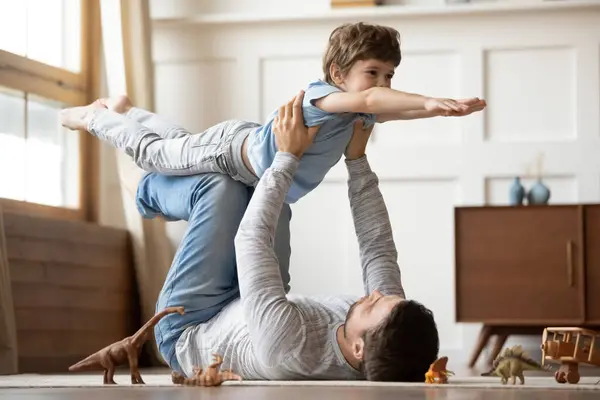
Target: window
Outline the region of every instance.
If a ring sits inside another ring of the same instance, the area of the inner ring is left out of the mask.
[[[97,75],[100,54],[99,43],[99,0],[0,0],[0,205],[7,208],[47,213],[76,219],[90,218],[89,192],[97,182],[88,172],[97,170],[90,165],[93,160],[91,148],[93,142],[85,134],[64,129],[60,124],[59,113],[62,108],[90,103],[98,89],[91,84],[98,81]]]
[[[76,73],[81,71],[81,0],[0,0],[0,49],[21,56],[53,66],[66,69]]]
[[[77,209],[79,205],[79,133],[63,129],[59,122],[58,113],[65,105],[27,93],[4,89],[0,90],[0,183],[0,197],[52,206]]]

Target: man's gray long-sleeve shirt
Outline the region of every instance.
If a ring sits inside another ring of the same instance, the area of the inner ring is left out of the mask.
[[[224,357],[222,368],[231,369],[247,380],[288,380],[311,379],[343,380],[364,379],[362,375],[348,364],[343,356],[336,338],[337,329],[344,323],[348,309],[360,296],[311,296],[285,295],[278,264],[273,248],[277,220],[299,160],[291,154],[279,152],[272,165],[264,174],[257,186],[235,239],[240,298],[229,304],[216,316],[207,322],[187,329],[177,342],[176,353],[181,366],[187,375],[192,375],[192,366],[207,367],[212,361],[212,354],[217,353]],[[377,289],[385,295],[404,295],[388,213],[378,186],[378,180],[365,157],[346,162],[349,174],[348,193],[359,247],[365,295]]]

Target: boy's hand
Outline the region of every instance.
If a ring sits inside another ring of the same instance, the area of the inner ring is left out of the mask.
[[[344,153],[347,160],[354,160],[360,158],[365,155],[366,147],[371,134],[374,127],[374,125],[367,129],[364,129],[364,120],[359,120],[354,123],[354,128],[352,137]]]
[[[474,112],[483,110],[486,106],[485,100],[482,100],[478,98],[459,100],[448,99],[428,98],[425,103],[425,109],[435,115],[444,116],[463,116],[468,115]]]
[[[452,112],[447,116],[465,116],[470,114],[474,112],[482,111],[487,105],[486,101],[482,99],[476,98],[470,98],[472,99],[457,100],[461,104],[467,106],[465,110],[461,112]]]
[[[273,124],[273,130],[275,134],[278,151],[294,154],[296,157],[301,158],[305,151],[312,145],[314,138],[320,127],[315,127],[307,128],[304,124],[302,109],[302,102],[305,91],[302,91],[285,105],[280,107],[278,114],[275,118]]]

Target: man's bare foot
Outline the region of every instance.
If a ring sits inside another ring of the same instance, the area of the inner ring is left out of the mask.
[[[87,130],[87,127],[89,120],[92,116],[92,111],[101,108],[106,108],[97,99],[96,101],[86,106],[81,106],[68,108],[61,110],[59,116],[61,125],[71,130]]]
[[[99,102],[111,111],[122,114],[126,113],[133,105],[129,97],[125,95],[120,95],[109,98],[103,98],[98,100]]]

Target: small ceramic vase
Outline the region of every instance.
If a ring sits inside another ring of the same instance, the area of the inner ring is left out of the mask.
[[[512,206],[522,205],[525,197],[525,189],[522,184],[519,177],[515,177],[509,191],[509,204]]]
[[[539,178],[529,191],[527,195],[528,204],[533,205],[543,205],[547,204],[551,196],[551,192],[549,188]]]

